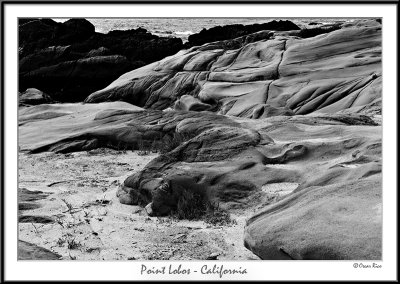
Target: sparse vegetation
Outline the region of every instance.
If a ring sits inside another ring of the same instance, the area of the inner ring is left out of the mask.
[[[209,207],[204,217],[205,222],[214,226],[232,225],[236,225],[237,224],[236,220],[232,219],[230,214],[226,211],[220,208],[218,203],[218,205],[217,206]]]
[[[67,213],[68,212],[70,214],[72,214],[74,209],[76,209],[72,206],[73,205],[66,200],[65,199],[61,199],[67,207],[68,209]]]
[[[71,238],[66,240],[67,241],[67,245],[68,249],[78,249],[81,245],[80,243],[75,240],[75,238]]]
[[[181,195],[178,201],[176,209],[172,213],[173,217],[179,220],[181,219],[196,220],[200,219],[203,216],[207,209],[207,203],[204,197],[199,194],[196,194],[190,191],[185,190]]]
[[[236,221],[231,218],[230,214],[226,211],[220,208],[219,204],[213,204],[210,202],[203,196],[199,194],[196,194],[186,190],[183,193],[178,201],[177,208],[172,213],[172,217],[179,220],[181,219],[194,220],[203,220],[207,223],[216,226],[220,226],[227,225],[236,224]]]
[[[56,242],[59,247],[64,246],[64,244],[67,244],[67,248],[71,250],[77,249],[81,247],[82,246],[80,242],[76,241],[76,237],[74,237],[71,233],[67,233],[60,237]]]
[[[140,156],[145,156],[150,154],[150,150],[149,148],[141,138],[138,142],[138,151],[139,149],[138,154]]]
[[[57,244],[60,248],[61,247],[65,244],[66,240],[65,238],[61,237],[57,240]]]
[[[37,226],[33,223],[31,223],[34,228],[35,232],[38,236],[40,236],[39,227]]]
[[[84,212],[84,217],[86,218],[90,218],[91,217],[91,213],[89,211],[83,210]]]

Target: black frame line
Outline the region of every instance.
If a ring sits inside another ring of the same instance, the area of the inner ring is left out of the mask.
[[[1,1],[1,83],[0,114],[1,136],[0,144],[1,148],[0,153],[1,164],[0,162],[1,174],[0,192],[1,200],[1,234],[0,259],[1,265],[0,282],[17,282],[13,280],[5,280],[5,242],[4,231],[5,211],[4,207],[5,203],[5,175],[5,156],[4,158],[5,148],[4,138],[5,132],[5,116],[4,112],[5,90],[5,65],[4,67],[5,51],[4,45],[5,39],[5,5],[31,4],[40,5],[55,5],[59,4],[76,5],[85,5],[89,4],[102,5],[106,5],[147,4],[190,5],[194,4],[209,5],[221,4],[238,5],[251,5],[256,4],[269,5],[273,4],[286,5],[294,4],[309,5],[335,4],[340,5],[381,5],[396,4],[396,21],[398,27],[398,22],[399,0],[352,0],[348,1],[344,0],[297,0],[251,0],[247,1],[243,0],[184,0],[168,0],[164,1],[158,0],[140,0],[136,1],[128,0],[118,0],[114,1],[106,0],[86,0],[82,1],[76,0],[62,0],[58,1],[52,0],[31,1],[23,0],[21,1],[15,0]],[[34,280],[28,282],[56,282],[65,283],[78,281],[67,281],[63,280],[57,281],[46,281]],[[111,282],[145,282],[143,281],[125,280],[115,280]],[[294,282],[320,282],[320,280],[298,280]],[[373,280],[353,280],[350,282],[376,282]],[[397,111],[399,104],[397,97],[396,121],[398,121],[398,113]],[[165,282],[180,281],[188,281],[186,280],[165,280]],[[203,282],[208,280],[193,280],[190,282]],[[263,282],[269,280],[254,280],[250,282]],[[342,281],[324,280],[322,282],[340,282]],[[398,46],[398,31],[397,29],[396,40],[396,45]],[[96,282],[110,282],[107,280],[97,280]],[[398,177],[396,177],[396,190],[398,187]],[[396,81],[396,90],[398,93],[398,81]],[[95,282],[94,280],[86,280],[85,282]],[[398,125],[396,136],[398,142]],[[398,237],[398,226],[396,226],[396,232]],[[396,70],[398,74],[398,64],[396,64]],[[396,269],[396,277],[398,280],[398,272]],[[398,160],[396,156],[396,167],[398,164]],[[238,282],[239,280],[229,280],[233,282]],[[286,280],[279,280],[275,282],[282,282]],[[379,282],[393,282],[388,280]],[[395,55],[398,56],[398,48]],[[306,17],[295,17],[298,18],[308,18]],[[91,19],[97,17],[87,17]],[[221,281],[228,282],[226,279]],[[256,19],[261,17],[252,17]],[[108,17],[111,18],[119,18],[117,17]],[[137,17],[128,17],[131,18],[139,18]],[[208,18],[206,17],[197,17],[200,18]],[[395,210],[398,211],[397,205]],[[398,252],[395,256],[398,257]]]

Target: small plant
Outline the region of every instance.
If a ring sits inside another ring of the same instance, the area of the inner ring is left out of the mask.
[[[157,220],[159,224],[171,225],[172,224],[172,220],[169,218],[163,218],[157,217]]]
[[[82,245],[79,242],[75,241],[75,238],[70,237],[66,239],[67,244],[67,248],[73,250],[73,249],[77,249]]]
[[[151,148],[150,148],[152,153],[158,153],[160,150],[160,142],[159,142],[156,140],[155,139],[152,143]]]
[[[136,153],[140,156],[145,156],[150,154],[150,151],[141,138],[138,142],[138,150],[140,150]]]
[[[84,216],[85,218],[89,218],[92,217],[90,212],[89,211],[83,210],[84,212]]]
[[[34,223],[31,223],[34,228],[36,234],[39,235],[40,235],[39,229],[38,225],[37,227]]]
[[[237,224],[236,220],[232,219],[229,213],[226,211],[220,208],[219,203],[215,206],[211,206],[211,204],[207,207],[207,211],[204,217],[205,222],[214,226],[221,226],[226,225]]]
[[[74,209],[74,208],[71,203],[70,203],[64,199],[61,199],[67,207],[68,209],[68,211],[67,212],[71,214],[72,214],[72,213]]]
[[[237,224],[237,222],[231,218],[230,214],[227,211],[220,208],[219,204],[215,205],[205,199],[205,197],[199,194],[193,193],[189,191],[184,191],[178,201],[176,209],[171,213],[172,217],[179,220],[181,219],[196,220],[204,220],[204,222],[214,226],[219,226]]]
[[[117,151],[122,151],[122,153],[126,153],[128,147],[126,143],[119,141],[117,145]]]
[[[199,220],[203,216],[206,211],[207,207],[204,197],[199,194],[194,193],[187,190],[185,190],[181,195],[177,203],[176,211],[175,209],[172,213],[173,217],[179,220],[183,219],[194,220]]]
[[[71,228],[77,225],[79,225],[75,222],[75,218],[73,218],[74,220],[73,222],[67,221],[65,221],[58,217],[58,218],[55,219],[55,222],[61,226],[61,227],[65,229],[66,228]]]
[[[145,150],[141,150],[136,153],[140,156],[146,156],[150,154],[150,151]]]
[[[64,222],[60,219],[62,218],[57,217],[55,220],[55,222],[59,224],[62,228],[65,228]]]
[[[66,239],[61,237],[56,241],[58,242],[56,242],[59,247],[61,247],[65,244],[66,240]]]

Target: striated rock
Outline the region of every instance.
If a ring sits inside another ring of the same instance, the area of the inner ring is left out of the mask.
[[[20,146],[22,151],[45,151],[66,152],[93,149],[99,147],[129,147],[129,149],[137,149],[142,144],[147,147],[158,141],[165,139],[170,139],[177,133],[185,134],[182,139],[188,140],[193,138],[193,144],[185,144],[186,149],[182,148],[174,153],[176,157],[183,155],[189,160],[204,160],[222,158],[229,154],[230,148],[223,144],[229,142],[232,149],[238,149],[253,144],[257,144],[260,138],[256,132],[243,128],[237,123],[226,117],[211,113],[185,112],[165,112],[152,110],[144,111],[139,108],[129,104],[120,102],[121,103],[106,103],[94,105],[64,104],[42,105],[20,110],[20,135],[21,141]],[[37,130],[45,128],[49,130],[38,137]],[[194,145],[200,143],[204,147],[198,147],[194,153],[190,151]]]
[[[37,89],[32,88],[28,88],[25,92],[21,93],[19,93],[19,105],[36,105],[46,103],[52,103],[53,101],[51,97],[41,91]]]
[[[153,201],[152,210],[153,214],[165,214],[176,206],[181,188],[198,188],[210,201],[219,202],[228,208],[240,206],[251,206],[260,195],[262,186],[269,183],[284,182],[298,183],[300,188],[345,181],[381,172],[377,153],[368,154],[368,145],[379,143],[379,132],[375,122],[367,117],[358,115],[324,115],[314,116],[272,117],[267,119],[234,121],[226,117],[208,112],[170,111],[140,110],[130,104],[116,103],[73,105],[42,105],[20,110],[20,150],[35,152],[46,151],[65,152],[88,150],[100,147],[109,147],[119,149],[138,149],[142,147],[162,149],[163,145],[175,145],[154,160],[139,174],[134,175],[125,181],[118,194],[122,203],[146,205]],[[163,191],[158,195],[158,189],[163,181],[177,183],[177,195],[173,185],[171,192],[174,197],[165,210],[161,202],[154,202],[154,196],[165,196],[158,199],[166,200],[170,198],[163,195]],[[340,157],[344,157],[357,151],[353,159],[345,159],[340,163],[334,161]],[[283,165],[294,162],[293,167],[274,168],[274,165]],[[319,161],[321,157],[333,162],[321,165]],[[181,134],[180,139],[173,141],[177,134]],[[350,127],[358,127],[354,134]],[[344,161],[356,166],[345,166]],[[183,182],[184,186],[178,186]]]
[[[200,100],[188,95],[184,95],[178,99],[175,103],[174,108],[176,110],[191,111],[189,110],[196,111],[202,111],[209,110],[213,107],[211,105],[204,103],[203,104]]]
[[[86,57],[91,58],[89,57],[99,56],[103,56],[110,55],[111,51],[107,48],[103,47],[98,47],[100,48],[90,50],[87,54]]]
[[[264,117],[263,112],[282,115],[305,114],[317,112],[333,114],[340,111],[359,112],[364,113],[381,101],[381,25],[375,21],[373,25],[366,22],[361,23],[356,22],[349,26],[345,25],[340,29],[313,37],[302,39],[295,33],[265,31],[228,41],[211,43],[181,51],[160,61],[126,73],[107,87],[91,94],[85,101],[91,103],[104,101],[123,100],[142,107],[161,110],[176,106],[186,108],[192,103],[210,105],[212,110],[225,115],[249,118],[257,118]],[[232,43],[235,48],[230,49],[228,42]],[[193,96],[195,100],[190,100],[185,96]],[[206,106],[201,105],[200,111]]]

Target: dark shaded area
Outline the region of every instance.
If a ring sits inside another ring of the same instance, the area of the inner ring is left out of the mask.
[[[304,38],[308,38],[313,37],[318,35],[328,33],[337,30],[341,29],[341,26],[339,25],[332,25],[334,26],[326,27],[320,27],[308,29],[301,29],[299,33],[298,34],[299,37]]]
[[[27,242],[19,240],[18,243],[18,260],[57,260],[61,259],[61,255],[59,255],[49,250]]]
[[[54,219],[50,217],[46,216],[35,216],[26,215],[22,216],[19,216],[19,222],[22,223],[39,223],[44,224],[53,223],[54,221]]]
[[[45,193],[44,193],[41,191],[32,191],[25,188],[18,188],[18,198],[19,202],[25,202],[41,200],[47,198],[49,194]]]
[[[88,20],[75,18],[60,24],[50,19],[19,19],[19,88],[21,92],[28,88],[36,88],[50,95],[53,99],[63,102],[73,102],[82,101],[91,93],[108,85],[122,74],[176,53],[183,47],[182,40],[177,38],[161,38],[152,34],[141,28],[124,31],[112,31],[107,34],[97,33],[93,25]]]
[[[49,195],[48,193],[44,193],[41,191],[34,191],[28,190],[25,188],[18,188],[18,209],[19,211],[30,210],[36,209],[41,207],[41,205],[37,203],[36,202],[36,201],[44,199],[46,199]],[[22,220],[27,220],[30,218],[22,218]],[[25,221],[28,222],[30,221]]]
[[[188,40],[187,47],[195,46],[210,42],[232,39],[253,33],[264,30],[285,31],[294,30],[298,30],[300,29],[297,25],[292,22],[287,20],[283,21],[282,20],[278,21],[275,20],[270,22],[261,24],[244,25],[240,24],[235,25],[219,26],[208,29],[203,29],[200,33],[194,34],[189,36]]]
[[[41,206],[38,204],[27,202],[22,202],[18,204],[18,210],[31,210],[40,208]]]

